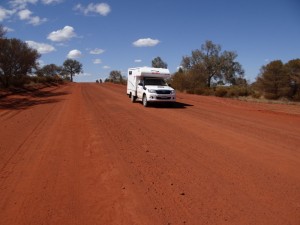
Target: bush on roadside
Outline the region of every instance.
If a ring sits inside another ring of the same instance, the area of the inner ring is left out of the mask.
[[[215,96],[220,97],[228,97],[232,98],[239,97],[245,97],[250,95],[254,92],[253,91],[250,87],[246,86],[220,86],[215,88]]]
[[[8,89],[13,90],[16,88],[18,89],[22,88],[20,89],[26,88],[24,89],[31,88],[39,88],[43,86],[50,86],[62,84],[65,82],[63,79],[58,76],[29,76],[25,75],[27,76],[20,76],[12,77],[10,80],[10,84],[9,86],[5,88],[0,86],[0,88]]]
[[[272,93],[265,93],[264,96],[266,99],[272,100],[276,100],[280,97],[276,94]]]
[[[251,95],[251,97],[256,98],[254,99],[258,99],[261,98],[262,94],[261,93],[257,91],[253,91]]]
[[[215,96],[220,97],[225,97],[227,95],[228,91],[226,87],[217,87],[215,91]]]

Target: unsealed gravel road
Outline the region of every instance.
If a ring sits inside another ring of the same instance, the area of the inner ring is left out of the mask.
[[[131,103],[124,86],[105,84],[80,83],[48,88],[35,92],[8,96],[0,99],[0,225],[26,224],[73,225],[135,225],[215,224],[246,225],[300,225],[300,106],[241,102],[236,100],[182,94],[178,94],[178,103],[172,107],[160,105],[145,108],[139,103]]]

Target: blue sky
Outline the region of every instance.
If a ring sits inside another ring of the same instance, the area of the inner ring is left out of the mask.
[[[40,64],[44,65],[53,63],[61,66],[68,57],[80,61],[83,65],[84,73],[75,77],[74,81],[83,82],[93,82],[97,79],[106,79],[112,70],[120,70],[124,76],[129,67],[151,66],[152,59],[159,56],[166,62],[171,72],[175,72],[180,64],[183,56],[190,55],[192,50],[199,49],[206,40],[210,40],[222,46],[222,50],[235,51],[238,55],[238,60],[245,71],[245,78],[251,81],[255,80],[262,66],[273,60],[281,59],[284,63],[292,59],[300,58],[300,0],[294,0],[198,0],[108,0],[104,1],[90,0],[85,1],[59,0],[16,0],[6,1],[0,0],[0,22],[8,31],[6,35],[9,38],[17,38],[27,42],[31,47],[35,48],[41,53]]]

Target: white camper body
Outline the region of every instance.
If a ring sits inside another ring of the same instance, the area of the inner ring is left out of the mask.
[[[132,102],[138,101],[142,101],[145,108],[149,102],[176,102],[176,94],[174,89],[167,85],[165,79],[170,77],[170,73],[168,69],[161,68],[141,67],[136,68],[128,68],[127,89],[127,94],[131,99]]]

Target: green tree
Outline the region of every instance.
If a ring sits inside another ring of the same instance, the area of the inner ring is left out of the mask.
[[[241,78],[245,75],[241,65],[236,61],[237,55],[235,52],[227,51],[221,52],[221,46],[213,43],[212,41],[207,41],[201,46],[201,50],[197,49],[192,52],[191,56],[185,56],[182,60],[181,65],[185,71],[189,71],[198,70],[201,68],[201,74],[202,72],[201,78],[205,78],[206,84],[207,87],[211,87],[212,79],[216,81],[221,81],[235,85],[237,78]]]
[[[62,69],[61,67],[54,64],[49,64],[44,66],[36,72],[38,76],[52,76],[52,77],[56,75],[59,75],[61,73]]]
[[[266,65],[261,68],[261,72],[260,75],[257,79],[257,84],[260,90],[264,92],[264,96],[269,99],[277,99],[280,97],[288,97],[291,89],[290,88],[290,79],[286,69],[284,65],[281,60],[275,60]]]
[[[186,76],[184,72],[180,67],[179,70],[174,74],[173,75],[171,78],[170,82],[172,87],[177,90],[182,91],[184,91],[186,88]]]
[[[296,100],[300,100],[300,59],[293,59],[295,60],[291,60],[286,64],[285,65],[287,72],[290,78],[291,92],[291,97],[292,97]]]
[[[201,90],[205,89],[206,85],[206,80],[205,71],[204,67],[200,64],[198,64],[191,70],[186,71],[181,68],[172,76],[171,83],[172,87],[178,90],[182,91],[186,91],[189,93],[195,93],[199,94]]]
[[[229,83],[233,85],[239,85],[242,80],[244,80],[243,78],[244,74],[244,70],[242,68],[241,64],[235,61],[236,57],[237,59],[237,54],[234,52],[229,51],[225,51],[221,54],[220,61],[221,61],[220,65],[221,69],[221,75],[222,77],[225,81],[225,83]]]
[[[109,80],[114,83],[123,83],[123,78],[121,74],[121,71],[114,70],[112,71],[111,71],[109,76]]]
[[[5,39],[0,39],[0,81],[4,87],[8,87],[11,83],[13,79],[21,80],[24,77],[29,73],[31,73],[33,69],[37,69],[37,60],[40,56],[36,50],[31,48],[24,42],[20,40],[16,39],[7,39],[3,38]]]
[[[73,82],[73,76],[75,76],[75,75],[83,72],[82,68],[82,64],[76,60],[68,59],[64,61],[63,66],[63,74],[70,75],[71,82]]]
[[[153,59],[152,62],[152,67],[157,68],[166,68],[168,67],[167,63],[166,63],[159,57],[157,57]]]

